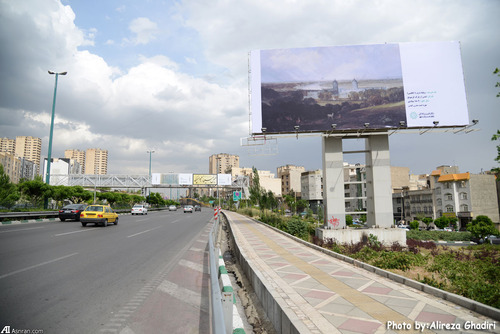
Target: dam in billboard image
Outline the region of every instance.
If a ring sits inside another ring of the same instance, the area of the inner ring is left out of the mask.
[[[273,133],[356,131],[360,129],[383,130],[405,127],[442,127],[463,126],[469,124],[459,42],[434,42],[430,43],[402,43],[266,50],[252,51],[250,55],[251,73],[251,130],[252,134]]]

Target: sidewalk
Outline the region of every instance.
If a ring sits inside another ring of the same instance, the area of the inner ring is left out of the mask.
[[[410,333],[414,332],[435,333],[500,333],[500,324],[491,319],[454,304],[359,268],[315,250],[247,217],[231,212],[225,211],[234,237],[237,248],[255,275],[249,278],[253,283],[255,290],[266,289],[276,304],[268,300],[261,301],[267,310],[268,316],[280,333]],[[265,295],[256,290],[257,295],[262,295],[266,299]]]

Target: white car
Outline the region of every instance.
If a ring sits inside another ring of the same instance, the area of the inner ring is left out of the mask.
[[[188,205],[184,206],[184,213],[189,212],[189,213],[193,213],[193,206],[191,205]]]
[[[177,211],[177,206],[173,205],[170,205],[169,207],[169,211]]]
[[[140,214],[142,215],[147,214],[148,211],[146,206],[137,204],[135,205],[134,205],[131,211],[132,216],[133,215],[136,214]]]

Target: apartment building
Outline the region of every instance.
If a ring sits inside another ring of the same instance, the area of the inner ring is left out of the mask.
[[[10,182],[14,183],[18,183],[20,179],[20,160],[14,154],[6,152],[0,152],[0,163],[3,167],[4,172],[8,177],[9,175]]]
[[[5,152],[13,155],[20,160],[19,171],[18,169],[19,174],[13,179],[20,180],[21,178],[32,179],[39,173],[39,169],[41,156],[41,146],[42,142],[40,138],[28,136],[17,136],[16,139],[2,138],[0,140],[0,152]]]
[[[458,166],[440,166],[423,180],[423,175],[418,176],[419,183],[417,189],[406,188],[402,191],[393,194],[394,217],[396,221],[402,220],[409,221],[415,220],[425,217],[436,219],[442,216],[454,217],[458,218],[458,227],[463,230],[470,221],[479,215],[486,215],[496,223],[500,221],[498,198],[495,176],[490,174],[484,174],[460,173]]]
[[[229,171],[234,167],[239,168],[239,156],[223,153],[215,154],[209,157],[209,174],[229,174]]]
[[[84,174],[97,175],[103,175],[107,174],[108,156],[108,150],[103,150],[99,148],[95,148],[93,149],[86,149],[85,155]]]
[[[277,176],[281,181],[281,191],[282,195],[290,195],[298,197],[301,197],[301,173],[305,172],[305,168],[301,166],[288,165],[282,166],[277,168]]]
[[[262,189],[263,189],[267,192],[269,191],[273,192],[274,196],[278,197],[282,197],[281,188],[281,180],[275,177],[275,174],[268,171],[257,170],[259,177],[259,183]],[[248,177],[250,181],[250,187],[253,183],[253,168],[247,168],[233,167],[230,171],[233,179],[240,177]]]
[[[29,136],[17,136],[15,142],[15,155],[26,159],[33,162],[38,165],[40,164],[41,156],[41,151],[42,139]]]
[[[64,154],[64,158],[69,159],[73,159],[79,163],[81,167],[81,174],[85,174],[85,168],[86,152],[75,149],[68,149],[70,150],[65,150]]]
[[[0,138],[0,152],[6,152],[12,154],[16,153],[15,152],[15,139],[11,139],[4,137],[5,138]]]

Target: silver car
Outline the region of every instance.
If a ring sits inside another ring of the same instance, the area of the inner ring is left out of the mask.
[[[145,205],[141,205],[138,204],[134,205],[131,211],[131,213],[132,215],[137,214],[137,215],[140,214],[142,215],[147,214],[148,211],[146,206]]]

